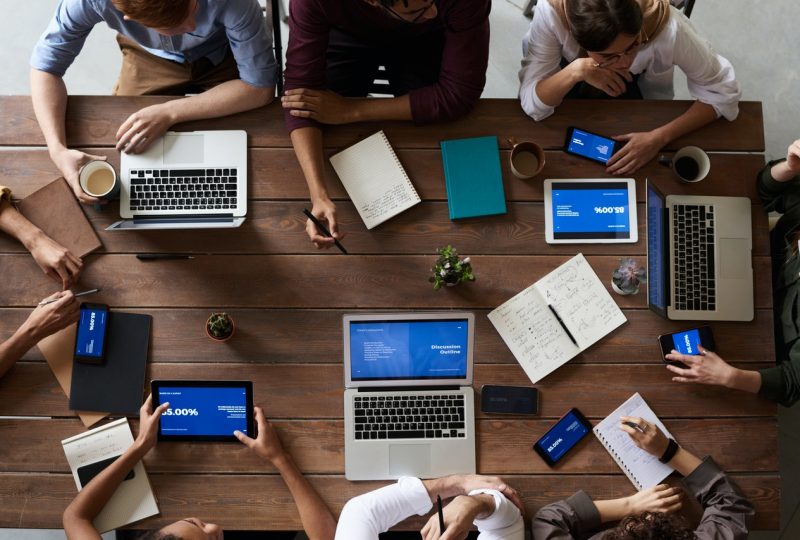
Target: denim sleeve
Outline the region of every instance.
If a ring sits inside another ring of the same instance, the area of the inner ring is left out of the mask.
[[[62,77],[81,50],[87,37],[94,25],[102,21],[102,16],[90,0],[60,0],[53,18],[35,46],[30,59],[30,67]]]
[[[265,88],[275,86],[277,78],[277,63],[274,55],[272,30],[265,17],[257,0],[237,0],[228,2],[228,6],[224,13],[223,20],[227,35],[239,72],[241,80],[252,86]]]

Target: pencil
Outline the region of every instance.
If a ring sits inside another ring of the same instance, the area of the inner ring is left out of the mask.
[[[332,234],[328,230],[308,209],[304,209],[303,212],[322,233],[326,237],[333,238]],[[334,238],[334,242],[337,247],[343,254],[347,254],[347,251],[339,241],[339,240]]]

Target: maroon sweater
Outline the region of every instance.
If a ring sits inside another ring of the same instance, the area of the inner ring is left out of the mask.
[[[366,44],[381,47],[403,47],[403,42],[433,32],[445,34],[439,81],[429,86],[411,90],[409,94],[412,117],[415,123],[427,123],[454,119],[467,113],[479,98],[485,84],[489,47],[489,24],[490,0],[436,0],[438,15],[432,21],[412,24],[399,21],[363,0],[290,0],[289,39],[285,75],[285,89],[301,88],[326,89],[326,54],[330,28],[337,28]],[[288,109],[284,109],[287,126],[290,132],[297,128],[318,125],[315,121],[291,116]]]

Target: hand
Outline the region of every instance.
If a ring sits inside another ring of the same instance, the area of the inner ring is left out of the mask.
[[[612,174],[618,175],[625,174],[632,174],[656,156],[658,152],[667,142],[655,131],[645,132],[629,133],[624,135],[614,136],[613,139],[617,141],[628,141],[623,147],[608,160],[606,172]]]
[[[598,67],[595,61],[590,58],[581,58],[573,62],[579,62],[578,67],[581,80],[613,97],[617,97],[626,91],[626,82],[633,82],[633,77],[627,69],[617,69],[610,67]]]
[[[324,248],[328,249],[335,245],[334,238],[341,240],[345,234],[339,234],[336,219],[336,209],[335,205],[331,200],[327,198],[314,203],[310,212],[323,223],[327,222],[328,231],[335,237],[331,238],[324,236],[309,218],[306,223],[306,231],[312,242],[318,249]]]
[[[325,124],[340,124],[352,122],[356,120],[351,116],[353,104],[348,102],[349,100],[330,90],[318,90],[300,88],[287,90],[281,99],[282,107],[286,109],[291,109],[290,114],[297,117],[310,118]]]
[[[667,369],[676,374],[672,379],[674,382],[707,384],[709,385],[728,386],[734,375],[736,370],[715,353],[699,346],[700,355],[689,355],[681,354],[674,350],[665,356],[666,360],[682,362],[688,368],[682,368],[672,365],[666,365]]]
[[[443,508],[443,515],[446,531],[441,535],[438,513],[434,512],[420,532],[423,540],[433,540],[437,539],[448,540],[463,540],[471,530],[474,519],[488,510],[479,496],[472,497],[464,495],[460,495]]]
[[[650,423],[639,417],[633,417],[621,416],[621,422],[632,422],[644,428],[644,433],[637,429],[621,423],[619,428],[628,433],[636,446],[654,456],[660,458],[666,450],[669,442],[666,436],[660,430],[656,424]]]
[[[157,433],[160,417],[164,411],[169,408],[169,403],[163,403],[153,411],[152,408],[152,394],[150,394],[140,409],[140,417],[139,432],[135,441],[146,451],[152,448],[157,443]]]
[[[83,265],[82,260],[46,235],[42,233],[35,238],[30,247],[30,252],[36,262],[45,274],[57,282],[61,282],[64,290],[68,289],[76,282]]]
[[[787,154],[787,159],[786,164],[790,171],[796,174],[800,172],[800,138],[791,144],[788,149]]]
[[[471,491],[481,489],[492,489],[500,492],[524,513],[524,505],[517,491],[510,486],[500,478],[495,476],[489,476],[469,474],[467,475],[455,475],[452,477],[459,489],[461,494],[468,495]]]
[[[140,110],[129,116],[116,132],[116,150],[131,154],[143,153],[152,143],[163,135],[169,127],[175,123],[175,119],[169,111],[169,103],[150,106]]]
[[[70,290],[53,294],[43,300],[49,300],[58,299],[54,302],[37,306],[22,325],[19,330],[31,340],[31,346],[46,337],[60,330],[77,321],[79,317],[79,309],[80,305]]]
[[[665,484],[661,484],[656,486],[643,490],[626,498],[630,508],[628,515],[636,515],[646,512],[674,513],[682,508],[683,490],[677,487],[671,487]]]
[[[276,431],[272,425],[265,417],[261,407],[254,407],[258,433],[256,440],[237,430],[233,433],[237,438],[240,441],[262,458],[272,462],[284,456],[285,452]]]
[[[72,189],[76,197],[81,203],[88,204],[106,204],[108,200],[93,197],[85,193],[80,185],[79,178],[79,169],[86,163],[93,160],[101,160],[106,161],[108,157],[88,154],[77,150],[65,148],[59,153],[54,156],[53,160]]]

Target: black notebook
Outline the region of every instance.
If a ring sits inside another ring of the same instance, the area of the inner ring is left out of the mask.
[[[110,311],[107,348],[105,362],[100,365],[96,365],[74,362],[73,366],[69,406],[71,410],[86,411],[100,411],[114,414],[129,415],[137,414],[142,402],[152,316],[146,315]]]

